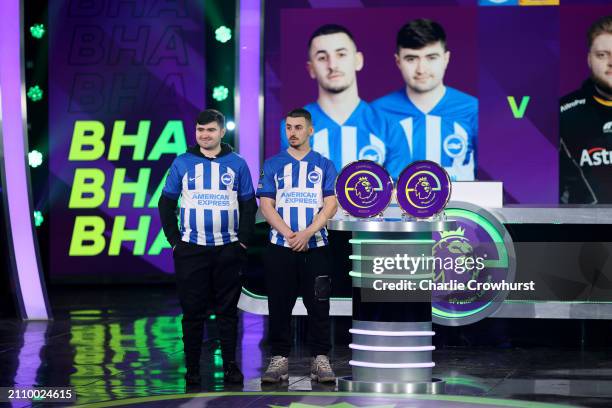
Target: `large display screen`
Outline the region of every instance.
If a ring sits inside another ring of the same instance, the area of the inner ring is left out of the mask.
[[[126,2],[114,0],[103,2],[66,1],[49,3],[49,125],[51,205],[51,278],[56,281],[82,282],[86,280],[115,282],[162,279],[173,271],[171,254],[159,220],[157,205],[166,171],[175,157],[186,151],[186,145],[194,142],[195,118],[205,105],[204,12],[201,2]]]
[[[312,112],[315,131],[312,146],[341,167],[353,159],[371,159],[385,165],[392,174],[413,160],[428,159],[441,163],[455,181],[494,180],[504,182],[504,204],[612,203],[612,183],[606,183],[611,168],[598,165],[611,164],[601,130],[612,120],[612,108],[603,101],[597,105],[598,124],[582,131],[581,140],[572,144],[569,174],[559,149],[560,127],[565,95],[582,87],[583,81],[593,75],[589,56],[598,52],[588,39],[589,30],[599,18],[612,15],[612,6],[596,1],[531,1],[435,1],[364,1],[347,6],[345,2],[309,2],[268,0],[266,4],[265,45],[265,156],[269,157],[285,147],[282,125],[283,114],[294,108],[305,107]],[[429,47],[433,30],[408,30],[407,47],[398,44],[398,31],[420,19],[431,20],[446,33],[441,48]],[[599,38],[600,60],[612,52],[607,27]],[[600,91],[609,92],[612,74],[608,67],[600,69]],[[443,84],[443,92],[428,92],[426,87],[436,80]],[[338,26],[346,29],[351,36],[328,31]],[[428,46],[418,48],[418,34]]]

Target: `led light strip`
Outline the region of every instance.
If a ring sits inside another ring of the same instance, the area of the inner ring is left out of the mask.
[[[355,366],[373,368],[430,368],[435,366],[435,362],[421,363],[374,363],[350,360],[348,365]]]
[[[259,176],[260,160],[260,143],[262,139],[260,123],[260,110],[263,104],[263,99],[260,95],[261,61],[261,27],[262,9],[261,0],[240,0],[238,18],[239,22],[239,41],[238,48],[239,64],[237,77],[238,89],[236,93],[235,115],[238,119],[236,130],[238,138],[238,151],[244,158],[250,170],[252,176],[256,181]]]
[[[432,331],[380,331],[374,330],[356,329],[352,328],[348,331],[353,334],[369,335],[376,336],[432,336],[436,333]]]
[[[349,348],[357,350],[370,351],[380,351],[384,352],[403,351],[431,351],[435,350],[435,346],[407,346],[403,347],[399,346],[375,346],[355,344],[349,344]]]
[[[0,13],[2,20],[0,27],[0,101],[0,164],[3,168],[3,193],[6,221],[9,253],[14,280],[15,290],[21,317],[25,319],[48,319],[50,315],[38,254],[36,237],[32,219],[33,212],[30,196],[30,185],[27,158],[26,107],[24,69],[22,2],[18,0],[1,0],[0,5]]]

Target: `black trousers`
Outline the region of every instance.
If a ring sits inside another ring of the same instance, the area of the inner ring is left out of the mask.
[[[184,348],[186,365],[191,366],[199,364],[201,352],[206,311],[211,309],[215,311],[221,340],[222,359],[226,363],[235,360],[235,354],[237,339],[237,305],[241,290],[240,272],[246,260],[246,252],[238,242],[214,247],[208,247],[179,241],[173,253],[179,299],[183,313],[182,323]]]
[[[308,313],[308,331],[307,342],[312,356],[328,353],[331,347],[330,340],[330,319],[329,315],[330,303],[329,299],[331,288],[331,262],[329,250],[326,246],[309,250],[305,252],[295,252],[288,248],[273,244],[269,244],[265,258],[265,274],[268,297],[269,319],[268,342],[271,348],[272,355],[288,356],[291,350],[291,313],[298,296],[302,296],[303,301]]]

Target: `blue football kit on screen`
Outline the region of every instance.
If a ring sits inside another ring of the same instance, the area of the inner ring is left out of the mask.
[[[280,216],[293,232],[302,231],[312,223],[315,216],[323,207],[323,198],[334,195],[334,185],[337,174],[333,163],[319,153],[312,150],[299,161],[284,150],[265,161],[257,190],[257,197],[267,197],[275,200],[275,207]],[[309,249],[324,246],[328,244],[327,230],[323,228],[312,236],[307,244]],[[270,236],[270,243],[286,247],[291,247],[280,232],[271,227]]]
[[[239,217],[239,206],[238,201],[245,201],[254,198],[254,191],[248,166],[243,158],[234,152],[212,159],[208,159],[190,152],[177,156],[170,167],[162,194],[171,199],[176,200],[180,197],[179,229],[182,241],[207,246],[218,246],[238,241]]]
[[[343,124],[339,124],[327,115],[316,102],[303,107],[311,113],[314,130],[314,134],[311,139],[311,148],[332,161],[337,171],[352,162],[363,159],[371,160],[385,167],[395,179],[404,167],[409,163],[406,156],[407,146],[404,138],[400,135],[391,135],[388,131],[387,123],[382,115],[374,111],[368,103],[361,100],[350,116]],[[281,125],[281,150],[287,149],[288,144],[285,132],[285,120]]]
[[[386,117],[390,124],[391,138],[404,138],[410,153],[410,161],[429,160],[436,162],[443,166],[453,181],[470,181],[475,179],[477,166],[476,159],[477,136],[478,130],[478,102],[476,98],[450,87],[446,87],[445,94],[435,107],[427,113],[422,112],[409,99],[404,88],[373,101],[372,106]]]

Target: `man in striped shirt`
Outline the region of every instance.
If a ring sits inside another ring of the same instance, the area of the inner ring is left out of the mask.
[[[314,31],[309,42],[307,69],[311,78],[316,80],[318,88],[318,100],[305,106],[312,116],[314,130],[314,134],[310,141],[311,148],[333,162],[337,171],[352,162],[363,159],[372,160],[385,167],[395,179],[408,163],[406,159],[407,148],[401,135],[393,135],[389,134],[384,116],[375,111],[368,103],[360,99],[357,82],[357,72],[364,67],[364,55],[358,51],[353,36],[347,28],[334,24],[326,24]],[[284,136],[284,122],[281,126],[281,151],[289,146]]]
[[[311,365],[311,379],[322,382],[334,382],[335,378],[327,354],[330,348],[330,334],[329,299],[331,288],[331,261],[328,246],[328,236],[325,227],[327,221],[336,213],[337,205],[334,190],[336,172],[333,162],[311,149],[309,140],[313,132],[311,114],[305,109],[296,109],[287,114],[285,129],[289,147],[265,162],[257,190],[263,215],[271,226],[270,241],[265,260],[265,268],[269,313],[269,332],[268,336],[272,357],[268,368],[262,377],[262,382],[275,383],[288,378],[288,358],[291,348],[290,322],[292,310],[298,296],[302,296],[308,315],[308,341],[312,358]]]
[[[390,124],[390,137],[395,140],[404,139],[405,149],[403,153],[409,162],[419,160],[431,160],[443,166],[453,181],[475,181],[477,166],[478,100],[474,97],[458,90],[444,85],[444,77],[450,58],[450,52],[447,48],[445,31],[439,23],[425,19],[416,19],[404,25],[397,33],[395,62],[405,82],[405,87],[384,96],[372,102],[372,106],[383,114]]]
[[[235,351],[237,339],[237,305],[241,289],[240,272],[246,258],[246,249],[254,228],[255,213],[257,209],[250,173],[245,160],[221,140],[225,133],[225,118],[220,112],[210,109],[199,114],[196,126],[196,145],[174,160],[169,170],[163,191],[158,204],[164,232],[172,247],[179,297],[183,313],[182,323],[187,385],[197,385],[202,381],[199,372],[204,322],[207,309],[215,310],[220,333],[225,382],[242,383],[243,376],[235,361]],[[180,197],[179,223],[177,227],[176,209]]]

